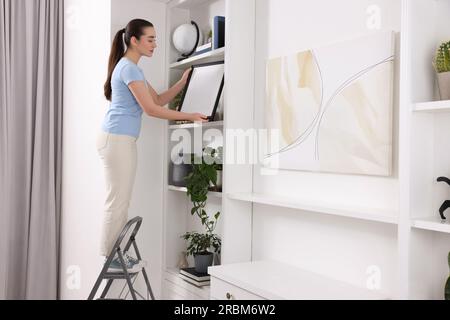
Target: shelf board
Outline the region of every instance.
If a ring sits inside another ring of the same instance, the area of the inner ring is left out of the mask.
[[[353,207],[336,204],[312,202],[278,196],[268,195],[253,193],[233,193],[226,196],[230,199],[280,207],[296,209],[305,211],[314,212],[363,220],[372,221],[390,224],[398,224],[396,212],[383,209],[360,207]]]
[[[412,227],[419,229],[427,230],[445,233],[450,233],[450,222],[449,220],[445,221],[443,221],[438,217],[432,217],[428,218],[416,219],[412,221]]]
[[[197,123],[191,123],[175,125],[169,125],[169,129],[173,130],[178,129],[186,129],[202,127],[203,128],[219,128],[223,127],[224,123],[224,121],[211,121],[213,122]]]
[[[223,47],[218,49],[203,53],[196,56],[191,57],[179,62],[172,63],[170,66],[171,69],[186,69],[195,64],[199,64],[218,61],[223,60],[225,55],[225,47]]]
[[[180,187],[168,185],[168,190],[180,192],[187,193],[187,188],[185,187]],[[209,190],[208,195],[220,198],[222,198],[222,193],[220,192],[214,192],[210,191]]]
[[[344,300],[348,299],[361,300],[376,300],[389,299],[384,294],[361,287],[354,286],[354,285],[315,273],[279,262],[273,261],[256,261],[247,263],[240,263],[209,267],[208,272],[212,278],[212,282],[216,278],[248,291],[254,294],[270,300],[314,300],[319,299],[327,300],[340,299]]]
[[[450,112],[450,100],[444,100],[440,101],[434,101],[430,102],[416,103],[413,110],[416,112]]]

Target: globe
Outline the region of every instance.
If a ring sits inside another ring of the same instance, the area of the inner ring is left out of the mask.
[[[173,39],[173,43],[176,50],[185,55],[191,53],[195,48],[197,40],[197,32],[196,27],[192,24],[182,24],[174,30]],[[199,32],[200,37],[198,45],[201,45],[203,40],[202,33],[203,32]]]

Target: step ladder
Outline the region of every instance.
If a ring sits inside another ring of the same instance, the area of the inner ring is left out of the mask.
[[[139,261],[142,261],[135,239],[136,235],[140,228],[143,219],[140,217],[136,217],[129,221],[122,230],[101,271],[87,300],[93,300],[103,280],[107,280],[108,281],[101,295],[97,300],[105,300],[114,280],[121,280],[125,279],[126,283],[123,288],[117,300],[125,300],[130,293],[133,300],[138,300],[137,295],[144,300],[149,300],[149,295],[153,301],[154,297],[144,265],[139,266],[138,271],[132,273],[128,272],[125,262],[124,254],[127,253],[131,246],[133,246],[136,256]],[[139,274],[142,274],[147,287],[147,298],[143,297],[139,292],[135,290],[133,286]],[[109,267],[115,256],[118,256],[123,268],[122,272],[108,272]],[[126,236],[132,228],[134,225],[134,227],[123,250],[121,248],[122,242],[124,242]],[[123,298],[121,298],[124,291],[128,285],[128,294]]]

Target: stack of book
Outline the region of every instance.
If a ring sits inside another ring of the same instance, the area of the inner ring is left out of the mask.
[[[206,286],[210,285],[210,275],[207,273],[200,273],[195,271],[195,268],[183,268],[181,269],[180,270],[180,277],[184,280],[190,283],[199,287]]]

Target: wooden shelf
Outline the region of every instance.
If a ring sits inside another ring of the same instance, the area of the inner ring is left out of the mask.
[[[170,184],[168,187],[168,190],[180,192],[187,193],[187,188],[183,187],[171,186]],[[220,192],[214,192],[210,191],[209,193],[208,191],[208,195],[220,198],[222,198],[222,193]]]
[[[427,230],[445,233],[450,233],[450,220],[444,221],[443,221],[438,217],[432,217],[428,218],[416,219],[412,221],[412,227],[419,229]]]
[[[413,110],[416,112],[450,112],[450,100],[443,100],[441,101],[426,102],[420,103],[416,103],[414,106]]]
[[[356,286],[302,269],[296,267],[273,261],[253,261],[255,262],[231,264],[220,266],[209,267],[208,272],[212,278],[212,282],[216,278],[248,291],[263,298],[271,300],[314,300],[318,299],[329,300],[337,299],[372,300],[388,299],[388,297],[378,292],[369,290],[365,288]]]
[[[345,217],[391,224],[398,224],[397,218],[398,214],[394,211],[390,211],[383,209],[359,207],[351,207],[338,204],[322,203],[316,203],[309,201],[304,201],[297,199],[288,198],[284,197],[252,193],[233,193],[231,194],[227,194],[228,198],[231,199],[249,202],[274,206],[296,209],[306,211]]]
[[[222,121],[212,121],[214,122],[196,123],[191,123],[175,125],[169,125],[169,129],[173,130],[178,129],[188,129],[201,127],[204,128],[222,128],[224,124],[224,122]]]
[[[218,49],[214,50],[188,58],[182,61],[173,63],[170,66],[171,69],[186,69],[195,64],[199,64],[211,62],[219,61],[224,59],[225,49],[225,47],[223,47]]]

